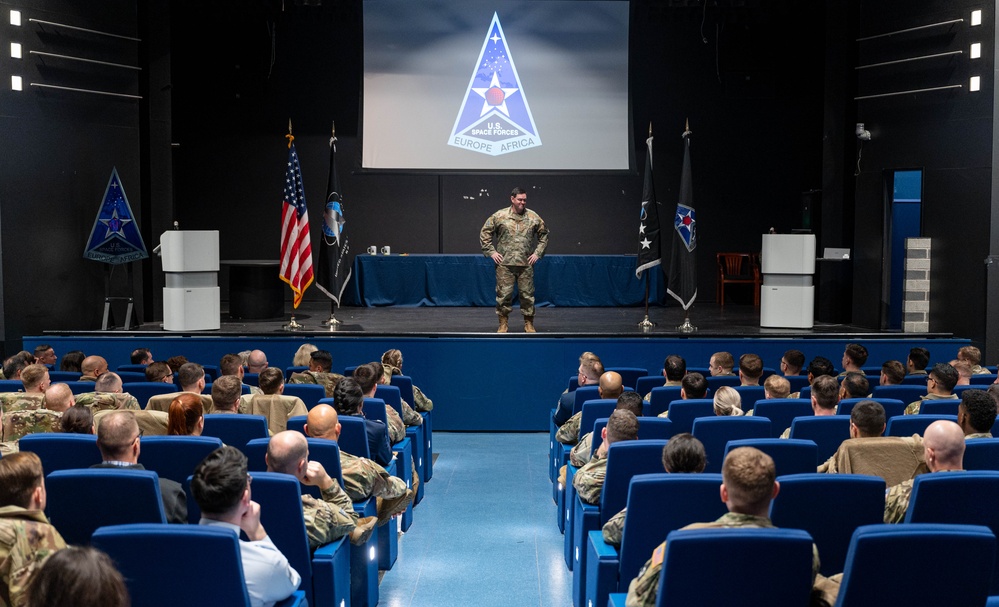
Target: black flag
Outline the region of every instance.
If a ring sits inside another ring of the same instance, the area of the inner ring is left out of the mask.
[[[647,152],[640,220],[638,257],[637,261],[636,276],[640,278],[644,270],[661,264],[660,231],[658,204],[655,193],[653,171],[652,144],[653,139],[651,135],[647,140]]]
[[[688,310],[696,298],[697,292],[697,280],[695,250],[696,246],[696,228],[695,211],[693,207],[690,153],[690,132],[688,127],[683,136],[685,147],[679,200],[674,221],[673,241],[667,292],[681,304],[684,310]]]
[[[330,139],[330,165],[327,189],[327,200],[322,228],[322,243],[320,247],[317,287],[340,306],[342,294],[351,276],[352,269],[349,259],[349,242],[344,229],[345,225],[344,211],[336,168],[335,147],[336,138],[334,134]]]

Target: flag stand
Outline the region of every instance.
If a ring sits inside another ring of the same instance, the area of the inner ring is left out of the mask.
[[[330,315],[328,319],[321,322],[321,326],[328,327],[332,331],[337,329],[343,322],[335,317],[335,303],[332,299],[331,301]]]
[[[286,331],[298,331],[304,329],[304,325],[301,324],[296,321],[294,313],[290,317],[289,323],[282,326],[282,329]]]
[[[644,331],[649,331],[657,324],[649,319],[649,280],[646,273],[645,282],[645,318],[637,325]]]
[[[689,317],[689,313],[685,310],[685,315],[683,323],[676,328],[678,332],[685,333],[692,333],[697,331],[697,327],[691,324]]]

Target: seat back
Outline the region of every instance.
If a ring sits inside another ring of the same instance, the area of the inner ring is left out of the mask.
[[[290,565],[298,572],[302,579],[300,586],[312,603],[312,561],[308,536],[304,520],[302,501],[302,487],[299,480],[289,474],[265,472],[255,472],[253,476],[252,489],[253,500],[260,504],[261,523],[267,531],[268,536],[281,553],[287,558]]]
[[[920,406],[919,415],[951,415],[956,416],[958,413],[958,409],[961,399],[935,399],[933,400],[924,400]]]
[[[884,409],[886,419],[896,416],[904,414],[906,404],[900,400],[892,398],[849,398],[840,401],[837,410],[837,415],[850,415],[854,406],[860,402],[867,400],[873,400],[881,404]]]
[[[771,433],[771,421],[765,418],[749,417],[704,417],[694,420],[692,432],[693,436],[703,443],[707,458],[706,472],[720,472],[722,467],[726,445],[731,440],[751,438],[769,438]]]
[[[387,414],[385,408],[386,404],[385,401],[379,398],[366,398],[364,400],[363,409],[364,417],[370,420],[380,421],[387,424]]]
[[[671,421],[665,418],[651,417],[639,417],[638,440],[667,440],[673,436],[673,426]],[[603,442],[601,434],[601,430],[606,427],[608,418],[600,418],[595,421],[592,439],[591,440],[591,454],[595,452]]]
[[[753,416],[771,419],[771,435],[777,439],[786,429],[791,427],[793,420],[797,417],[813,416],[813,411],[810,399],[765,399],[757,401],[753,409]]]
[[[148,436],[141,439],[139,462],[148,470],[154,471],[162,477],[181,483],[188,477],[208,454],[223,446],[223,441],[216,437],[206,436]]]
[[[324,386],[319,384],[296,384],[286,383],[283,394],[289,396],[294,396],[299,398],[305,403],[306,407],[310,409],[317,405],[326,395]]]
[[[140,372],[144,374],[147,365],[141,364],[121,364],[116,367],[116,372]],[[80,373],[76,375],[79,377]]]
[[[628,488],[632,477],[639,474],[657,473],[663,471],[662,458],[662,451],[666,444],[667,440],[632,440],[618,442],[610,445],[603,488],[601,492],[600,513],[600,525],[604,524],[609,518],[626,506]]]
[[[398,387],[387,385],[376,385],[375,397],[383,400],[388,405],[394,408],[401,417],[402,415],[402,402],[401,391]],[[407,401],[411,406],[413,401]]]
[[[736,387],[740,385],[741,381],[738,375],[721,375],[717,376],[707,376],[706,378],[709,389],[712,393],[722,386]]]
[[[929,523],[897,525],[883,524],[861,526],[853,534],[836,603],[836,607],[890,605],[985,605],[996,544],[995,535],[985,526],[933,524]],[[959,558],[899,558],[899,555],[959,555]]]
[[[786,375],[785,378],[789,381],[790,387],[790,393],[800,392],[805,387],[809,386],[808,377],[807,375]]]
[[[626,387],[635,388],[639,378],[648,375],[648,370],[644,368],[634,367],[607,367],[604,372],[616,372],[621,375],[622,381],[622,385]]]
[[[722,481],[721,474],[677,474],[658,473],[637,475],[632,478],[628,491],[627,504],[628,511],[624,526],[620,551],[619,579],[625,584],[636,576],[652,552],[665,538],[668,533],[692,523],[714,520],[728,512],[726,506],[719,498],[719,487]]]
[[[863,525],[881,523],[884,517],[885,483],[878,477],[854,474],[829,474],[812,472],[779,477],[780,491],[771,504],[770,517],[776,527],[802,529],[810,533],[819,550],[822,574],[827,576],[842,572],[851,537],[855,529]]]
[[[358,457],[370,458],[370,450],[367,438],[367,431],[364,419],[357,417],[343,416],[338,419],[341,426],[341,433],[337,441],[340,449],[345,452]]]
[[[842,442],[850,438],[850,416],[841,415],[829,416],[819,416],[810,415],[794,418],[791,425],[790,438],[811,440],[817,444],[818,461],[823,462],[834,454]]]
[[[30,451],[36,453],[41,460],[44,472],[48,474],[56,471],[86,468],[102,462],[102,457],[97,445],[96,435],[49,433],[28,434],[19,440],[19,451]]]
[[[413,382],[411,376],[399,375],[392,375],[390,381],[391,386],[397,387],[400,391],[401,398],[414,407],[415,400],[413,388]]]
[[[249,607],[250,602],[240,559],[240,546],[238,536],[230,529],[214,526],[150,524],[133,524],[104,527],[93,533],[93,544],[111,557],[124,578],[133,604],[148,607],[173,607],[177,605],[229,605],[237,607]],[[199,576],[198,582],[193,584],[177,583],[176,577],[164,574],[164,563],[187,563],[195,554],[200,562],[211,563],[211,575]]]
[[[615,409],[617,401],[613,399],[598,399],[588,401],[583,405],[580,428],[580,436],[592,431],[596,420],[602,418],[608,418]]]
[[[267,470],[266,459],[265,458],[270,438],[257,438],[248,441],[242,450],[247,457],[248,461],[248,470],[251,472],[261,472]]]
[[[674,434],[691,432],[695,419],[703,417],[715,417],[713,401],[710,399],[689,399],[687,400],[677,400],[670,403],[668,407],[668,417],[673,424]]]
[[[288,419],[287,424],[287,429],[300,432],[305,435],[305,426],[307,422],[307,416],[302,416],[294,416]]]
[[[741,447],[753,447],[769,455],[774,461],[777,475],[814,473],[818,464],[816,444],[812,440],[796,439],[762,438],[764,439],[744,439],[732,440],[727,443],[724,453],[726,457],[729,451]]]
[[[945,473],[925,474],[915,477],[904,523],[940,523],[987,526],[994,534],[999,534],[999,508],[994,507],[999,501],[999,471],[969,471],[961,473]],[[990,595],[999,595],[999,559],[995,560],[991,576]]]
[[[336,441],[317,438],[308,438],[309,454],[310,461],[315,461],[322,464],[328,475],[339,483],[342,489],[344,486],[339,447]],[[321,490],[316,486],[302,486],[300,492],[309,494],[318,499],[322,499]]]
[[[574,393],[573,414],[581,412],[583,403],[589,400],[595,400],[600,398],[598,390],[598,386],[584,386],[576,389]]]
[[[254,386],[259,386],[259,373],[244,372],[244,374],[242,382],[247,385]]]
[[[635,389],[637,393],[643,396],[650,393],[654,389],[658,387],[662,387],[666,380],[662,375],[651,375],[640,377],[636,380]]]
[[[925,375],[922,384],[917,386],[909,385],[879,385],[874,387],[872,396],[876,398],[888,398],[897,399],[907,404],[919,400],[920,397],[927,394]]]
[[[911,386],[920,386],[925,387],[927,382],[928,374],[915,374],[913,375],[906,375],[903,379],[900,385]],[[925,394],[925,390],[923,393]]]
[[[741,409],[744,411],[748,411],[754,408],[757,401],[765,399],[765,391],[763,386],[736,386],[735,389],[739,393],[741,402]]]
[[[241,449],[252,439],[269,437],[267,417],[260,415],[226,414],[206,414],[204,418],[203,436],[217,437],[225,444]]]
[[[742,607],[771,607],[777,605],[807,605],[811,596],[813,555],[812,539],[807,532],[795,529],[749,528],[677,530],[669,533],[659,583],[657,605],[738,605]],[[704,565],[715,561],[723,554],[726,562],[742,564],[729,567],[713,567]]]
[[[308,370],[310,368],[307,366],[290,366],[285,368],[285,378],[286,382],[295,373],[300,373]]]
[[[681,391],[682,387],[678,386],[671,386],[667,387],[660,384],[659,386],[651,389],[649,416],[656,416],[668,410],[670,403],[682,400]]]
[[[51,522],[59,531],[68,544],[86,545],[90,543],[91,535],[99,526],[134,523],[166,523],[166,516],[162,502],[158,476],[154,471],[116,468],[87,469],[55,471],[47,475],[45,483],[48,497],[46,511]]]
[[[94,391],[95,382],[89,381],[67,381],[65,382],[60,382],[65,384],[70,388],[72,393],[76,395]]]
[[[957,422],[957,415],[935,415],[921,414],[919,415],[910,415],[896,416],[888,419],[885,432],[885,436],[894,436],[899,437],[910,436],[914,434],[922,435],[926,428],[935,421],[942,420],[949,420]]]
[[[567,392],[573,392],[579,387],[578,380],[578,375],[574,375],[569,378],[567,384]]]
[[[966,441],[966,447],[963,461],[965,470],[992,470],[999,471],[999,438],[979,438]]]
[[[119,371],[115,374],[119,375],[119,376],[123,383],[128,382],[143,382],[147,381],[144,371]]]
[[[142,408],[146,408],[148,402],[151,397],[162,394],[168,394],[176,392],[177,388],[173,383],[153,382],[125,382],[122,387],[123,391],[128,393],[135,397]]]
[[[746,253],[717,253],[716,258],[721,276],[726,279],[735,278],[751,278],[753,275],[750,254]]]

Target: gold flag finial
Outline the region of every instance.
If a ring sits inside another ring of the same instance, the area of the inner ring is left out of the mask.
[[[689,118],[685,120],[685,129],[681,136],[684,138],[688,138],[692,133],[689,126]]]
[[[292,134],[292,122],[289,117],[288,126],[288,134],[285,136],[288,140],[288,147],[290,150],[293,140],[294,142],[294,137]]]

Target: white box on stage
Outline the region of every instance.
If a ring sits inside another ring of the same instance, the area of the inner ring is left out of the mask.
[[[812,328],[814,324],[814,289],[812,276],[815,272],[815,257],[816,245],[815,236],[810,234],[764,234],[761,258],[761,268],[763,275],[763,284],[761,290],[761,327],[780,328]]]
[[[170,331],[212,330],[220,328],[220,293],[217,276],[219,268],[219,231],[173,231],[163,232],[160,239],[163,268],[165,275],[165,286],[163,290],[164,312],[163,329]]]

